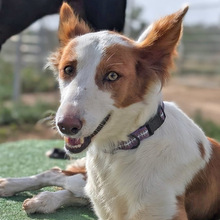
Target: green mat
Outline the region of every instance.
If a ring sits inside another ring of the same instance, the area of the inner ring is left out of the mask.
[[[26,140],[22,141],[0,144],[0,177],[20,177],[32,175],[42,172],[55,166],[65,169],[66,165],[69,164],[67,160],[50,159],[45,156],[45,152],[50,149],[56,147],[62,147],[64,141],[60,140],[51,141],[51,140],[46,141],[40,140]],[[87,207],[63,207],[59,209],[54,213],[50,214],[35,214],[27,215],[22,209],[22,204],[25,199],[30,198],[40,192],[46,190],[50,191],[54,191],[56,189],[53,187],[47,187],[43,189],[36,191],[29,191],[20,193],[12,197],[0,198],[0,220],[28,220],[32,219],[53,220],[93,220],[97,219],[91,209]]]

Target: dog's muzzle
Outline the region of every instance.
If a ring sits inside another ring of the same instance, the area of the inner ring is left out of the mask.
[[[83,151],[88,147],[92,140],[92,138],[98,134],[110,118],[110,114],[108,115],[107,115],[95,130],[91,135],[84,138],[74,138],[66,137],[64,138],[65,144],[65,148],[68,152],[76,154],[77,153],[79,153]]]

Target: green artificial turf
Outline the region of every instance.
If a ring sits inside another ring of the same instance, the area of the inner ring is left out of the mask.
[[[45,152],[50,149],[56,147],[62,147],[64,141],[60,140],[52,140],[54,141],[46,140],[47,141],[39,140],[26,140],[22,141],[0,144],[0,177],[20,177],[32,175],[42,172],[55,166],[57,166],[64,169],[68,162],[67,160],[50,159],[45,156]],[[53,191],[57,189],[53,187],[47,187],[37,191],[30,191],[19,193],[12,197],[0,198],[0,220],[28,220],[32,219],[53,220],[93,220],[97,219],[94,214],[89,207],[63,207],[58,210],[54,213],[50,214],[35,214],[27,215],[22,209],[22,204],[25,199],[30,198],[40,192],[46,190]]]

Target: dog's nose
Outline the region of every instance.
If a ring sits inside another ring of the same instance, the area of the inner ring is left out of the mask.
[[[76,134],[80,131],[82,127],[82,123],[80,119],[77,117],[61,117],[58,119],[57,126],[58,126],[60,131],[64,134],[68,135],[72,135]]]

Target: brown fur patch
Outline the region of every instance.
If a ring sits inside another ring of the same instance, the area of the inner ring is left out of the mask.
[[[48,59],[49,63],[49,68],[50,66],[52,70],[58,71],[59,63],[63,52],[63,48],[59,48],[59,49],[51,54]]]
[[[85,167],[81,167],[72,165],[73,166],[68,166],[68,170],[62,170],[62,174],[63,172],[66,176],[70,176],[78,174],[82,174],[84,176],[84,180],[87,180],[87,174],[86,169]]]
[[[74,77],[76,73],[77,63],[77,55],[75,51],[76,43],[76,41],[72,40],[63,50],[62,55],[59,62],[58,67],[59,73],[59,77],[64,80],[72,80]],[[75,71],[71,75],[65,74],[64,69],[67,66],[72,66]]]
[[[98,65],[95,79],[98,86],[102,90],[106,90],[110,91],[117,107],[126,107],[134,103],[142,101],[144,96],[156,79],[159,79],[163,83],[169,77],[168,71],[172,64],[176,46],[181,36],[182,28],[182,20],[188,8],[185,9],[167,17],[163,18],[154,24],[153,28],[143,42],[137,44],[130,40],[122,36],[121,39],[128,43],[131,47],[118,44],[115,44],[106,48],[105,53],[99,65]],[[116,72],[121,76],[117,81],[109,82],[104,80],[105,75],[110,71]]]
[[[214,219],[220,216],[220,144],[212,139],[208,138],[211,144],[213,151],[210,160],[204,169],[201,170],[194,178],[187,188],[185,196],[185,205],[189,220],[209,220]]]
[[[62,170],[62,172],[69,176],[81,173],[82,174],[86,174],[86,168],[85,167],[81,167],[71,166],[71,169],[69,166],[68,170]]]
[[[64,72],[64,68],[67,66],[72,66],[76,71],[77,65],[77,55],[75,51],[76,43],[76,42],[74,39],[68,43],[65,47],[60,47],[56,52],[52,53],[48,60],[49,60],[49,62],[52,67],[52,69],[58,72],[59,72],[59,77],[64,80],[69,80],[73,78],[75,76],[74,73],[71,75],[66,75]]]
[[[134,47],[136,46],[130,47],[118,44],[113,45],[106,48],[105,53],[99,65],[97,66],[95,80],[98,87],[102,90],[106,90],[110,91],[117,107],[126,107],[134,103],[142,101],[147,89],[151,84],[153,79],[156,78],[156,75],[150,72],[145,71],[145,70],[141,63],[139,63],[138,56],[138,50]],[[121,76],[119,79],[113,82],[104,81],[105,75],[112,71],[117,73]]]
[[[58,35],[61,45],[61,46],[65,46],[70,40],[77,36],[85,34],[91,32],[91,30],[87,24],[82,20],[81,20],[74,14],[72,9],[67,3],[63,3],[60,10],[60,19]]]
[[[181,10],[171,15],[167,16],[163,18],[154,23],[152,29],[144,41],[138,44],[141,50],[142,48],[142,56],[144,60],[149,60],[152,69],[157,73],[163,83],[170,76],[168,71],[173,65],[173,58],[176,54],[176,47],[181,37],[182,33],[182,20],[188,9],[188,6],[183,10]]]
[[[73,47],[73,45],[67,45],[74,37],[85,34],[91,32],[91,30],[87,24],[82,20],[79,19],[74,13],[72,9],[67,3],[63,3],[63,4],[60,10],[60,21],[59,25],[58,36],[61,46],[60,48],[49,57],[49,61],[52,65],[52,68],[56,70],[61,70],[61,66],[63,67],[65,64],[62,63],[65,62],[65,59],[68,64],[66,65],[71,65],[76,66],[76,58],[75,61],[72,57],[76,54],[74,54],[74,50],[69,50],[70,47]],[[62,79],[63,78],[68,77],[61,73],[60,75]],[[69,54],[65,53],[65,51],[69,51]],[[62,56],[64,52],[65,55],[62,57]],[[61,56],[62,60],[61,62]]]
[[[177,213],[172,220],[188,220],[187,214],[185,208],[185,197],[183,196],[177,196],[177,210],[178,208]]]
[[[82,174],[84,177],[83,178],[86,182],[87,178],[87,173],[85,172],[73,172],[65,170],[62,170],[62,174],[63,173],[67,176],[71,176],[79,174]]]
[[[202,143],[200,143],[202,142],[198,143],[199,150],[202,158],[204,159],[205,155],[205,149]]]

